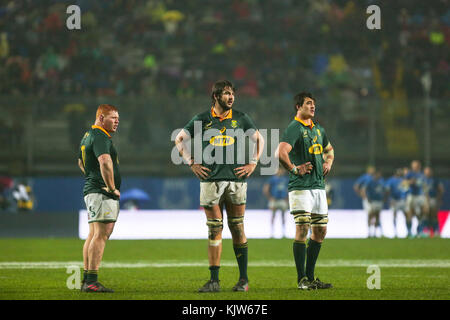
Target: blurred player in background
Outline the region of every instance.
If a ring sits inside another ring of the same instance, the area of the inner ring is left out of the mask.
[[[334,151],[323,128],[312,120],[315,114],[315,99],[310,93],[302,92],[295,96],[295,107],[296,115],[284,132],[276,153],[280,162],[289,173],[289,202],[290,212],[294,218],[296,226],[295,240],[293,244],[293,251],[297,272],[297,283],[299,289],[327,289],[333,286],[329,283],[324,283],[314,276],[315,265],[327,230],[328,216],[328,206],[326,197],[324,177],[330,172],[334,159]],[[312,232],[306,248],[306,241],[310,227]]]
[[[419,160],[415,160],[411,162],[411,170],[406,174],[405,178],[409,186],[409,191],[407,196],[406,203],[407,217],[406,215],[408,233],[408,237],[412,237],[412,220],[415,215],[419,222],[417,230],[417,235],[421,234],[423,226],[424,213],[425,209],[425,199],[423,191],[424,183],[424,176],[421,170],[421,164]]]
[[[406,199],[408,191],[408,187],[407,183],[404,178],[404,172],[402,168],[395,169],[394,175],[387,180],[385,185],[386,195],[389,200],[389,204],[391,209],[393,213],[394,237],[397,237],[397,215],[400,211],[406,214]]]
[[[274,224],[275,220],[276,212],[280,212],[282,224],[282,233],[283,239],[285,236],[285,211],[287,211],[289,207],[288,202],[288,187],[289,177],[284,174],[284,170],[281,166],[277,172],[277,174],[270,177],[268,181],[264,184],[263,188],[263,192],[269,201],[268,206],[272,212],[271,223],[271,237],[274,238]]]
[[[432,236],[439,236],[438,212],[440,207],[442,204],[442,198],[445,191],[443,183],[441,182],[439,178],[434,177],[432,167],[425,167],[424,170],[425,179],[424,182],[425,206],[426,218],[426,227],[428,227],[429,235]]]
[[[224,205],[227,213],[228,225],[231,231],[234,250],[240,274],[237,284],[233,287],[233,291],[248,291],[248,277],[247,273],[248,259],[248,248],[247,239],[244,232],[244,218],[247,190],[246,180],[254,171],[263,149],[264,141],[255,125],[248,115],[232,108],[235,98],[235,88],[231,82],[225,80],[217,82],[213,85],[211,97],[213,106],[207,111],[196,115],[177,136],[175,142],[178,150],[195,175],[200,179],[200,204],[204,209],[207,221],[208,230],[208,252],[210,275],[210,279],[204,286],[200,288],[198,292],[220,292],[219,277],[219,272],[222,249],[223,211]],[[213,153],[231,154],[235,157],[231,163],[227,162],[207,164],[203,157],[203,163],[196,163],[186,143],[195,135],[194,128],[196,124],[200,123],[202,137],[209,132],[217,131],[218,135],[210,139],[202,139],[202,150],[214,146]],[[246,138],[238,136],[228,140],[227,131],[233,129],[254,130],[250,138],[257,144],[249,163],[243,165],[238,163],[237,158],[246,150],[238,150],[237,146],[241,145],[240,141],[234,141]],[[228,143],[213,144],[216,140]],[[229,151],[228,145],[234,149]]]
[[[105,292],[110,293],[115,292],[103,286],[98,280],[98,272],[106,243],[112,232],[119,213],[119,205],[121,178],[119,170],[118,154],[112,142],[111,134],[116,132],[119,122],[119,115],[116,107],[106,104],[101,104],[97,110],[95,123],[81,140],[78,164],[85,177],[85,183],[83,191],[87,210],[88,211],[89,233],[83,248],[84,276],[81,292]]]
[[[376,170],[374,166],[370,165],[366,168],[366,173],[363,174],[359,177],[357,179],[353,186],[353,188],[355,192],[362,200],[362,206],[364,211],[368,212],[369,210],[369,204],[362,191],[365,186],[372,178]]]
[[[381,173],[379,169],[377,169],[374,174],[372,179],[364,186],[362,192],[364,196],[368,201],[368,216],[369,238],[374,237],[382,237],[383,233],[380,221],[380,213],[383,208],[385,198],[384,181],[382,177]]]

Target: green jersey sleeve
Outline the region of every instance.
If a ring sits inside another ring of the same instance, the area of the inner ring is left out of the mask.
[[[194,125],[196,121],[201,121],[201,120],[198,115],[196,115],[188,122],[184,128],[184,130],[188,132],[192,138],[194,135]]]
[[[103,154],[110,154],[110,151],[111,143],[110,139],[103,134],[98,134],[100,135],[95,136],[93,142],[93,151],[96,158]]]
[[[243,121],[243,127],[244,131],[251,129],[258,130],[255,124],[251,118],[246,114],[245,114],[242,119]]]
[[[281,141],[281,142],[285,142],[289,144],[293,147],[299,138],[299,134],[300,130],[299,131],[298,127],[291,123],[286,129],[283,134]]]

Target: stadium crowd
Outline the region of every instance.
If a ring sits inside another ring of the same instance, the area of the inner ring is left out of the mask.
[[[382,29],[378,32],[366,29],[367,7],[372,1],[336,0],[319,0],[300,2],[289,0],[275,1],[233,0],[198,1],[126,0],[71,1],[82,9],[81,30],[69,31],[66,27],[68,1],[56,0],[33,1],[32,0],[3,1],[0,10],[0,52],[1,94],[32,95],[66,94],[107,96],[138,95],[175,95],[181,98],[203,95],[217,78],[227,78],[235,82],[241,95],[252,97],[267,96],[290,96],[300,87],[309,88],[318,94],[326,91],[328,95],[353,100],[374,90],[374,68],[379,68],[384,86],[388,86],[396,80],[396,67],[401,64],[404,71],[402,75],[408,96],[423,95],[420,79],[423,72],[430,71],[433,81],[432,96],[449,97],[449,79],[450,9],[446,0],[435,1],[432,9],[420,0],[387,2],[382,5]]]
[[[381,30],[369,30],[366,26],[367,8],[373,1],[339,0],[276,1],[234,0],[177,1],[173,0],[40,0],[0,1],[0,108],[3,113],[0,122],[1,163],[9,163],[4,170],[23,172],[27,162],[30,173],[38,161],[49,162],[47,146],[68,158],[58,160],[60,165],[67,163],[79,146],[79,139],[92,119],[91,108],[106,100],[118,105],[123,112],[119,145],[126,155],[148,156],[145,161],[156,158],[162,163],[171,139],[161,139],[183,123],[185,116],[179,112],[180,105],[191,114],[199,112],[209,100],[210,85],[219,78],[230,79],[237,88],[237,108],[244,106],[260,128],[280,128],[288,119],[288,113],[292,111],[292,96],[301,89],[313,92],[318,98],[317,121],[324,121],[341,155],[358,162],[360,168],[344,174],[358,173],[367,162],[366,156],[373,150],[372,158],[402,159],[421,156],[423,143],[423,80],[427,74],[432,81],[430,95],[436,107],[432,111],[433,160],[442,161],[436,169],[442,171],[448,151],[439,147],[444,141],[450,114],[446,106],[450,100],[449,76],[450,12],[447,0],[436,0],[430,5],[418,0],[382,1],[381,6]],[[81,30],[68,30],[66,26],[68,4],[78,4],[81,9]],[[370,139],[371,125],[376,139]],[[23,161],[12,160],[21,157]]]

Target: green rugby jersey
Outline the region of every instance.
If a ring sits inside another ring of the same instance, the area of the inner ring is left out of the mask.
[[[231,109],[227,116],[222,118],[216,115],[212,107],[211,110],[199,114],[193,117],[184,128],[190,135],[192,139],[202,139],[202,165],[210,169],[209,176],[204,182],[221,181],[231,181],[242,182],[246,180],[246,177],[242,178],[238,178],[233,170],[246,164],[246,155],[248,148],[242,148],[247,143],[242,140],[242,135],[237,134],[240,128],[243,134],[250,129],[257,130],[256,126],[248,115],[235,109]],[[194,126],[196,121],[201,122],[201,137],[194,137]],[[216,157],[222,155],[222,161],[218,160],[207,164]],[[204,154],[211,155],[211,160],[206,159]],[[191,152],[193,157],[196,151],[194,148]],[[232,134],[234,129],[234,135]]]
[[[81,141],[80,147],[79,158],[83,163],[85,171],[85,182],[83,190],[84,196],[91,193],[102,193],[112,198],[111,194],[110,194],[101,188],[107,187],[100,172],[100,165],[98,159],[99,156],[103,154],[110,154],[113,164],[115,189],[120,190],[121,182],[121,177],[119,169],[119,161],[117,152],[112,142],[111,137],[107,131],[100,127],[93,125],[91,129],[87,132],[85,134]]]
[[[309,162],[314,166],[310,174],[302,176],[295,175],[290,173],[289,178],[288,191],[296,190],[325,189],[325,185],[323,173],[323,165],[324,161],[323,156],[323,150],[329,143],[325,130],[319,125],[312,122],[310,127],[301,120],[295,117],[284,132],[281,141],[288,143],[293,147],[289,155],[290,161],[297,166]]]

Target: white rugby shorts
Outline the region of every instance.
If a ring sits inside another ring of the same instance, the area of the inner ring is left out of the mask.
[[[322,189],[314,189],[312,190],[294,190],[289,192],[289,206],[291,214],[294,214],[298,212],[303,212],[322,215],[328,215],[328,205],[326,195],[326,191]]]
[[[411,209],[416,210],[417,208],[421,208],[423,207],[425,203],[425,199],[424,195],[416,195],[408,194],[407,197],[406,201],[406,205],[408,209],[413,208]]]
[[[279,210],[284,211],[288,210],[289,207],[288,202],[286,199],[273,199],[275,200],[270,200],[268,205],[269,209],[274,210]]]
[[[393,211],[400,211],[405,212],[406,210],[406,200],[404,199],[400,199],[402,200],[392,200],[391,203],[391,207]]]
[[[101,193],[89,193],[84,198],[88,214],[88,223],[95,222],[115,222],[118,217],[120,208],[119,204],[119,200],[112,199]]]
[[[235,205],[241,205],[246,204],[247,188],[247,182],[221,181],[215,182],[200,182],[200,206],[205,207],[211,207],[218,204],[223,201],[230,202]]]
[[[381,201],[369,201],[369,211],[371,212],[376,211],[381,212],[381,211],[383,208],[383,202]]]

